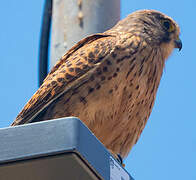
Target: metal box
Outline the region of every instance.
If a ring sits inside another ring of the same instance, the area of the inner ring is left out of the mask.
[[[110,180],[132,180],[132,178],[126,171],[112,156],[100,142],[82,122],[78,118],[72,117],[64,118],[17,126],[0,129],[0,179],[3,180],[74,180],[95,180],[99,179]]]

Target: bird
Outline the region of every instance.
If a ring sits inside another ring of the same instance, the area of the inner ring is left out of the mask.
[[[115,155],[119,155],[123,160],[127,157],[132,148],[138,140],[148,120],[152,110],[156,96],[157,91],[166,61],[175,48],[181,50],[182,46],[182,42],[180,39],[180,29],[177,23],[170,17],[156,10],[139,10],[130,14],[124,19],[120,21],[112,28],[104,32],[91,35],[81,40],[63,55],[50,72],[45,79],[43,83],[27,103],[11,125],[12,126],[65,117],[73,116],[77,117],[85,124],[107,149]]]

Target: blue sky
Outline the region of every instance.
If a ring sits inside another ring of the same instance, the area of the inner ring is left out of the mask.
[[[195,115],[196,111],[196,69],[195,71],[196,63],[195,55],[196,47],[196,40],[195,36],[196,30],[196,0],[190,0],[185,1],[169,0],[159,1],[153,0],[122,0],[121,12],[122,18],[126,16],[130,13],[138,9],[154,9],[162,11],[177,21],[181,28],[181,38],[183,42],[183,48],[181,52],[175,51],[167,62],[158,92],[155,105],[150,118],[137,144],[132,150],[125,162],[126,168],[136,180],[171,180],[175,179],[182,180],[186,179],[191,180],[196,180],[196,119]],[[1,79],[0,92],[0,109],[1,115],[0,124],[0,128],[8,126],[14,119],[24,105],[36,90],[38,86],[38,74],[37,70],[38,64],[38,49],[41,20],[44,0],[30,1],[22,0],[18,1],[14,0],[6,1],[1,1],[0,12],[0,18],[1,22],[0,29],[0,54],[1,66],[0,75]]]

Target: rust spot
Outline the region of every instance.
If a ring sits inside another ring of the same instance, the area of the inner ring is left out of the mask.
[[[101,68],[97,68],[96,72],[97,70],[97,75],[101,75],[102,73]]]
[[[55,92],[54,88],[51,92],[51,96],[54,96],[56,92]]]
[[[65,79],[63,78],[58,78],[57,81],[59,82],[61,82]]]
[[[56,85],[56,81],[52,81],[51,83],[53,86]]]
[[[108,80],[111,80],[112,79],[111,75],[109,78],[108,76]]]
[[[109,69],[105,66],[104,68],[103,66],[103,72],[107,72],[108,70]]]
[[[129,100],[132,96],[132,93],[129,93],[131,94],[128,96]]]
[[[86,56],[82,57],[87,61],[88,57]]]
[[[80,52],[80,56],[83,56],[85,53],[86,52],[82,51]]]
[[[74,55],[74,57],[72,57],[72,60],[76,60],[78,57]]]
[[[72,72],[74,71],[74,68],[69,68],[69,71]]]
[[[117,54],[113,52],[111,53],[113,54],[111,54],[113,58],[116,58]]]
[[[48,101],[49,98],[50,100],[51,94],[53,97],[52,93],[53,92],[49,93],[44,97],[44,101]]]
[[[139,71],[139,77],[142,73],[143,69],[143,64],[142,64]]]
[[[113,91],[113,89],[110,89],[108,92],[110,95]]]
[[[68,62],[66,66],[68,67],[72,66],[72,63]]]
[[[101,76],[101,81],[104,81],[105,80],[105,76]]]
[[[93,92],[94,90],[94,88],[90,87],[88,91],[89,94]]]
[[[78,13],[79,26],[82,28],[83,28],[83,18],[84,16],[82,11],[80,10]]]
[[[67,98],[63,103],[64,105],[68,103],[71,98],[71,97]]]
[[[97,49],[96,50],[95,48],[94,53],[96,56],[99,52],[99,50]]]
[[[81,103],[86,104],[87,103],[86,98],[81,96],[80,98],[80,102],[83,102]]]
[[[77,63],[76,61],[76,65],[79,66],[83,64],[79,59]]]
[[[74,78],[75,77],[67,73],[65,77],[66,77],[67,80],[70,80]]]
[[[88,54],[89,59],[90,58],[95,58],[94,54],[91,52]]]
[[[97,90],[100,89],[101,85],[100,87],[100,84],[97,83],[95,87]]]
[[[93,75],[90,77],[90,81],[93,81],[95,79]]]
[[[52,84],[49,84],[45,87],[49,88],[51,85]]]
[[[78,74],[83,70],[79,68],[75,68],[75,72]]]
[[[107,65],[112,65],[111,61],[108,60],[106,61]]]
[[[61,70],[63,71],[59,71],[62,73],[66,73],[66,70]]]
[[[89,66],[85,64],[84,64],[82,68],[85,70],[89,68]]]
[[[134,68],[135,66],[135,65],[134,63],[128,72],[126,76],[126,78],[127,78]]]
[[[78,6],[80,10],[82,7],[82,0],[78,0]]]
[[[95,49],[99,49],[99,44],[96,44],[95,47]]]
[[[116,77],[117,75],[117,73],[115,73],[114,72],[113,77]]]
[[[153,102],[152,101],[149,108],[151,109],[152,107]]]
[[[93,63],[94,59],[88,59],[89,64],[90,63]]]

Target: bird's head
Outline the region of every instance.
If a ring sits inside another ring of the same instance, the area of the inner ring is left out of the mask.
[[[115,29],[122,32],[129,32],[138,35],[145,40],[148,44],[157,48],[158,46],[163,52],[164,50],[164,59],[168,59],[167,58],[171,53],[174,48],[178,48],[180,51],[182,47],[182,43],[179,37],[180,31],[179,27],[175,21],[173,19],[158,11],[152,10],[140,10],[131,14],[126,18],[119,22],[114,28]]]

